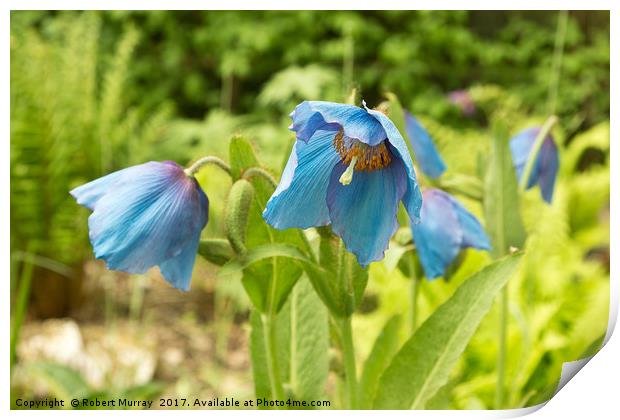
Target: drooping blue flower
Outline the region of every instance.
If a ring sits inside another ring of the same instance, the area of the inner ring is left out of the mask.
[[[543,198],[546,202],[551,203],[556,178],[559,166],[559,160],[558,149],[550,133],[544,140],[534,164],[527,185],[527,190],[538,184]],[[520,181],[531,151],[534,145],[537,136],[540,131],[540,127],[532,127],[524,130],[513,137],[510,141],[510,146],[513,163],[516,169],[517,177]]]
[[[413,149],[417,161],[425,175],[434,179],[439,177],[446,170],[446,166],[443,160],[439,154],[430,135],[414,116],[405,110],[405,130]]]
[[[358,262],[363,266],[382,259],[389,240],[398,228],[396,216],[398,205],[402,201],[411,219],[418,221],[422,199],[411,158],[404,139],[390,119],[379,111],[343,104],[315,101],[305,101],[298,105],[291,114],[292,122],[290,129],[295,131],[297,139],[279,184],[266,206],[262,217],[276,229],[317,227],[331,224],[333,232],[342,238],[347,249],[356,255]]]
[[[423,192],[423,203],[421,211],[421,223],[412,225],[414,240],[419,258],[427,278],[432,279],[443,276],[447,268],[457,256],[461,250],[469,247],[479,249],[490,250],[491,247],[487,236],[479,221],[452,196],[438,189],[428,189]]]
[[[188,291],[201,231],[208,221],[208,200],[195,178],[186,175],[182,167],[171,161],[160,162],[150,162],[120,170],[76,188],[70,192],[79,204],[93,211],[88,220],[90,241],[96,258],[105,260],[108,269],[137,274],[143,273],[151,267],[159,266],[163,276],[173,287]]]

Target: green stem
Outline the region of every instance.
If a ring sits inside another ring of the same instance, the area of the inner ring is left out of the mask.
[[[226,162],[219,158],[214,156],[208,156],[199,159],[189,167],[185,169],[185,173],[189,176],[193,176],[203,167],[210,164],[218,167],[225,171],[229,175],[231,175],[231,168]]]
[[[264,336],[263,338],[265,347],[267,362],[267,366],[272,398],[280,401],[284,401],[284,390],[281,381],[277,356],[276,328],[275,327],[275,314],[272,312],[266,315],[262,315],[263,330]]]
[[[34,264],[29,260],[25,260],[22,270],[18,287],[19,287],[11,331],[10,344],[10,369],[12,369],[16,360],[16,349],[21,329],[26,313],[31,290]]]
[[[566,37],[568,20],[568,11],[564,10],[558,12],[558,20],[556,34],[552,67],[550,77],[550,81],[548,99],[548,111],[550,114],[554,114],[556,110],[557,99],[564,49]]]
[[[253,177],[257,176],[261,177],[266,180],[276,189],[278,184],[271,174],[267,171],[261,168],[253,167],[248,169],[243,172],[243,178],[247,180]]]
[[[345,318],[339,319],[340,325],[342,344],[343,358],[346,389],[346,409],[357,409],[357,380],[355,356],[352,336],[351,315]]]
[[[531,176],[532,171],[535,165],[535,162],[539,152],[545,139],[553,127],[558,121],[558,117],[552,114],[546,121],[536,137],[534,144],[530,152],[523,172],[520,180],[519,187],[521,191],[525,191],[527,188],[528,182]]]
[[[419,291],[419,284],[416,274],[415,260],[415,256],[413,253],[409,258],[408,262],[411,279],[410,294],[411,298],[410,307],[410,320],[411,324],[410,329],[410,333],[412,336],[417,327],[417,303]]]
[[[497,362],[497,379],[495,399],[495,409],[502,409],[504,405],[505,377],[507,338],[508,310],[508,288],[506,285],[501,292],[500,309],[499,341],[498,357]]]

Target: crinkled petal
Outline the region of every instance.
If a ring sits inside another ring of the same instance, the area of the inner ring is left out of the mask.
[[[324,130],[337,131],[341,128],[346,136],[370,145],[377,145],[387,138],[383,127],[364,109],[353,105],[319,101],[304,101],[296,107],[290,115],[293,121],[290,128],[296,132],[297,139],[306,142],[313,138],[314,134],[317,130]]]
[[[412,224],[412,229],[417,252],[427,278],[432,279],[443,276],[447,268],[458,254],[463,242],[463,234],[457,214],[450,200],[445,197],[440,190],[425,190],[424,195],[424,200],[421,212],[421,222],[417,224]]]
[[[277,229],[296,228],[306,228],[326,225],[330,223],[329,213],[326,202],[326,197],[330,176],[335,165],[341,160],[332,143],[336,132],[320,130],[316,132],[310,142],[297,141],[292,152],[279,185],[267,204],[262,217],[272,226]]]
[[[477,218],[471,213],[458,201],[450,195],[442,191],[437,190],[438,193],[444,195],[452,204],[457,216],[463,235],[461,246],[463,248],[470,247],[478,249],[490,250],[491,247],[489,239],[483,227]]]
[[[116,182],[113,189],[98,200],[93,213],[89,218],[89,235],[96,257],[106,260],[108,268],[131,273],[142,273],[152,266],[158,265],[181,254],[206,224],[208,216],[208,200],[195,179],[187,177],[178,165],[171,163],[151,162],[138,166],[139,170],[131,171],[131,176],[122,176]]]
[[[393,147],[389,149],[395,154],[401,158],[407,173],[407,188],[402,200],[411,220],[415,223],[419,222],[420,218],[420,211],[422,204],[422,195],[418,185],[412,159],[404,139],[392,121],[382,113],[378,111],[368,109],[369,114],[376,118],[385,130],[389,142]]]
[[[418,120],[409,113],[405,111],[405,120],[406,132],[414,151],[415,157],[423,172],[430,178],[437,178],[445,172],[446,166],[443,160],[437,150],[430,136]]]
[[[390,165],[383,169],[369,172],[355,171],[351,183],[345,186],[338,181],[347,167],[340,162],[333,170],[327,193],[327,203],[334,233],[341,237],[347,249],[355,254],[360,265],[365,266],[371,262],[381,260],[391,238],[398,228],[398,222],[396,216],[399,202],[405,193],[407,186],[407,175],[402,160],[395,158]]]
[[[548,203],[551,203],[553,195],[555,182],[559,167],[559,157],[557,147],[551,136],[550,136],[543,142],[538,159],[540,162],[540,172],[538,181],[543,199]]]

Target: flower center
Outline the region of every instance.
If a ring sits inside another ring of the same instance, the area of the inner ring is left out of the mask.
[[[334,136],[333,145],[340,156],[343,164],[348,165],[352,163],[352,167],[357,171],[366,171],[370,172],[387,167],[390,163],[392,159],[391,155],[384,141],[375,146],[368,145],[356,139],[346,138],[342,129]]]

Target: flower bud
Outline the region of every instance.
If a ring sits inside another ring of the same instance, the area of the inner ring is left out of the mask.
[[[246,251],[245,243],[248,219],[250,209],[254,195],[254,189],[250,182],[244,179],[240,179],[233,184],[229,193],[227,205],[224,216],[224,223],[227,237],[232,247],[238,255],[244,255]]]

